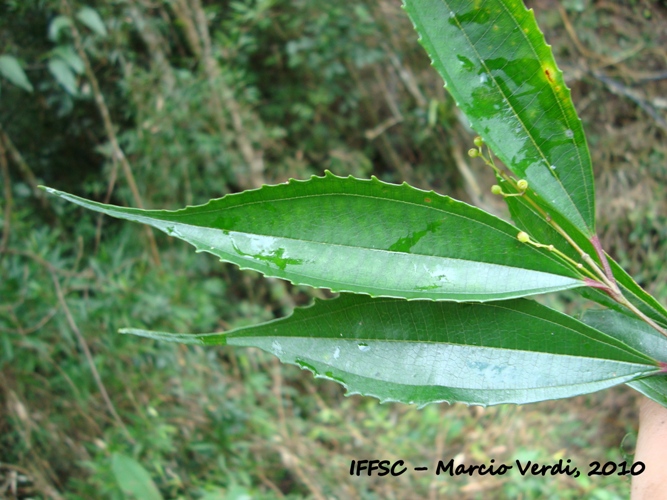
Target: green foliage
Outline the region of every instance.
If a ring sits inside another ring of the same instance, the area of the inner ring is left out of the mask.
[[[464,401],[471,404],[527,403],[545,399],[572,396],[611,386],[641,376],[658,372],[651,358],[639,353],[647,347],[642,345],[636,350],[573,319],[531,301],[521,300],[496,302],[489,304],[458,304],[424,301],[412,302],[390,299],[376,299],[355,295],[342,294],[338,299],[320,302],[307,309],[298,310],[290,318],[218,334],[188,335],[165,334],[128,329],[121,332],[163,340],[204,345],[219,344],[261,348],[274,354],[282,360],[312,371],[315,375],[336,381],[346,386],[350,393],[378,397],[382,402],[391,401],[422,405],[445,401]]]
[[[177,212],[136,210],[99,204],[53,190],[48,191],[74,203],[111,216],[145,223],[192,244],[200,251],[211,253],[226,261],[298,284],[388,297],[466,301],[498,300],[584,286],[576,269],[570,269],[545,250],[521,244],[516,237],[518,230],[505,222],[469,205],[435,193],[416,190],[406,185],[398,187],[373,179],[369,181],[337,177],[327,172],[325,177],[236,194]],[[462,238],[461,235],[474,235],[475,240]]]
[[[430,465],[435,456],[482,462],[530,458],[548,462],[571,456],[583,464],[602,458],[621,462],[620,441],[635,432],[634,393],[622,387],[566,401],[488,408],[434,405],[421,409],[358,397],[343,398],[343,389],[255,349],[186,347],[116,335],[126,325],[161,331],[229,331],[286,316],[297,306],[328,294],[274,280],[196,254],[174,239],[157,232],[161,266],[150,261],[142,228],[104,218],[97,243],[98,216],[53,198],[44,205],[35,185],[41,183],[124,207],[135,203],[111,146],[70,28],[76,26],[146,207],[179,207],[248,188],[246,163],[236,140],[245,136],[263,157],[267,184],[324,172],[401,182],[467,199],[475,193],[454,166],[455,151],[470,148],[467,129],[416,39],[409,20],[393,1],[328,4],[313,0],[232,3],[204,2],[218,82],[210,85],[203,56],[188,41],[187,20],[173,8],[180,2],[74,2],[66,16],[59,0],[0,1],[1,53],[18,61],[34,90],[31,94],[1,75],[0,125],[26,164],[7,151],[9,174],[0,181],[0,452],[0,487],[16,476],[20,492],[33,497],[126,498],[113,470],[113,457],[133,457],[165,498],[285,497],[404,497],[496,495],[500,497],[625,498],[628,485],[625,479],[509,478],[492,486],[479,477],[434,481],[432,477],[404,476],[398,481],[349,480],[349,460],[363,456],[395,456],[417,465]],[[598,176],[598,232],[609,252],[629,274],[622,293],[654,321],[664,321],[661,305],[635,284],[632,278],[663,301],[665,234],[660,186],[664,181],[662,135],[641,121],[641,113],[600,89],[588,76],[584,82],[568,79],[584,117]],[[631,53],[614,71],[627,65],[640,73],[660,66],[659,24],[619,24],[609,11],[588,6],[572,19],[583,42],[614,58],[625,51],[627,29],[639,29],[647,50]],[[244,129],[235,131],[226,106],[220,120],[212,103],[225,89],[236,99]],[[547,34],[561,63],[579,63],[558,28]],[[534,241],[551,242],[576,262],[581,257],[554,234],[545,237],[515,219]],[[648,377],[629,383],[654,398],[664,397],[663,377]],[[77,90],[71,94],[48,70],[53,61],[64,61]],[[78,16],[82,7],[95,8],[108,35],[104,36]],[[121,421],[114,420],[90,369],[95,366]],[[54,288],[53,270],[82,341],[75,334]],[[608,306],[624,309],[598,289],[575,288]],[[469,165],[483,187],[499,181],[485,178],[476,161]],[[575,312],[572,292],[557,302],[567,313]],[[576,228],[566,227],[577,243],[596,259]],[[502,216],[493,200],[481,194],[482,207]],[[621,4],[624,22],[633,18],[631,8]],[[522,248],[528,254],[547,254],[546,249]],[[145,39],[157,33],[157,52]],[[83,344],[90,348],[92,363],[85,358]],[[621,201],[622,214],[608,208]],[[606,106],[585,106],[591,99]]]
[[[33,92],[33,87],[26,75],[23,69],[15,57],[8,55],[2,55],[0,58],[0,75],[4,76],[8,80],[15,85],[29,92]]]
[[[84,6],[76,13],[76,18],[90,29],[97,34],[101,36],[106,36],[107,32],[106,28],[102,19],[98,12],[94,9],[88,6]]]
[[[148,224],[237,265],[300,284],[374,296],[464,302],[506,299],[585,285],[603,291],[665,336],[666,311],[649,295],[640,291],[631,296],[658,316],[657,324],[624,296],[595,234],[593,181],[588,146],[567,88],[532,14],[518,1],[493,0],[480,4],[407,0],[405,6],[425,47],[460,107],[481,135],[468,155],[482,158],[507,187],[493,190],[507,199],[521,199],[512,206],[520,227],[514,228],[483,212],[435,194],[386,184],[328,176],[236,194],[176,212],[135,210],[99,204],[47,188],[50,193],[107,215]],[[598,339],[596,345],[567,338],[555,328],[550,309],[524,311],[521,301],[504,306],[521,314],[498,318],[486,307],[427,305],[364,299],[341,298],[328,308],[321,304],[281,324],[287,333],[270,323],[239,335],[254,340],[242,345],[258,347],[345,385],[352,392],[405,403],[464,402],[471,404],[524,403],[573,395],[663,372],[662,353],[654,347],[621,340],[628,352],[638,348],[646,356],[642,367],[601,348],[613,339],[602,330],[579,334]],[[191,337],[127,330],[143,336],[189,342],[234,344],[235,334]],[[509,176],[482,152],[485,140],[519,179]],[[533,241],[523,229],[541,230],[545,224],[561,237]],[[449,323],[463,315],[481,319],[483,327]],[[563,240],[577,253],[579,262],[559,250]],[[629,277],[618,271],[625,289],[638,289]],[[580,370],[571,371],[572,356],[581,356]],[[603,364],[583,368],[599,355]],[[572,351],[559,351],[561,342],[572,347]],[[503,331],[506,343],[496,344]],[[542,326],[536,318],[548,319]],[[439,319],[421,322],[418,318]]]
[[[420,40],[459,106],[471,122],[471,126],[481,135],[506,166],[521,179],[526,179],[545,206],[556,216],[561,215],[589,238],[595,234],[595,205],[592,167],[583,128],[572,103],[569,91],[531,11],[527,10],[521,1],[487,0],[483,4],[453,0],[445,1],[405,0],[405,7],[420,36]]]
[[[112,469],[118,483],[122,491],[131,498],[151,500],[160,500],[163,498],[151,478],[149,473],[142,467],[140,463],[128,456],[117,453],[114,453],[112,457]]]

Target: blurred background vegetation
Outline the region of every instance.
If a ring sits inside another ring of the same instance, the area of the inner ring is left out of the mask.
[[[571,459],[584,472],[591,461],[630,460],[636,431],[636,394],[624,387],[566,401],[490,408],[438,405],[417,409],[344,394],[344,389],[255,350],[206,349],[158,343],[117,335],[120,326],[187,332],[219,331],[283,316],[321,292],[267,279],[193,252],[186,244],[133,224],[107,219],[43,195],[38,183],[114,204],[173,209],[261,185],[331,172],[411,184],[459,198],[506,217],[502,203],[487,194],[494,177],[464,155],[473,137],[432,69],[398,0],[323,2],[315,0],[0,0],[0,449],[0,498],[181,498],[185,499],[244,498],[626,498],[630,480],[618,477],[438,477],[412,472],[393,479],[348,476],[350,459],[383,458],[432,467],[440,459],[470,462]],[[541,0],[530,2],[566,76],[589,137],[596,172],[599,231],[604,247],[646,288],[664,302],[667,297],[667,172],[666,153],[667,4],[661,0]],[[551,304],[575,314],[583,310],[565,294]]]

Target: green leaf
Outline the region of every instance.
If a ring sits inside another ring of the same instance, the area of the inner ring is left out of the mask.
[[[58,41],[61,33],[64,28],[69,28],[72,24],[72,20],[66,16],[61,15],[57,16],[50,22],[48,30],[48,36],[51,41],[56,42]]]
[[[63,60],[57,57],[49,60],[48,65],[49,70],[61,86],[71,95],[77,95],[78,91],[76,77],[69,65]]]
[[[650,399],[667,408],[667,376],[652,376],[643,378],[642,378],[627,384],[628,385]]]
[[[667,408],[667,378],[664,374],[667,368],[667,339],[662,335],[645,323],[637,319],[629,317],[619,312],[608,310],[600,311],[587,311],[583,318],[583,322],[617,339],[641,352],[646,354],[657,360],[661,360],[663,365],[663,372],[662,376],[653,376],[639,379],[628,383],[629,386]]]
[[[76,52],[72,46],[68,45],[63,45],[55,48],[52,52],[53,56],[55,56],[61,59],[66,62],[69,67],[77,74],[81,74],[85,71],[85,66],[83,61]]]
[[[15,85],[29,92],[33,92],[33,88],[23,69],[15,57],[8,55],[2,55],[0,58],[0,75],[4,76],[8,80]]]
[[[296,283],[342,291],[400,298],[464,301],[483,301],[505,299],[572,288],[585,285],[576,272],[558,260],[550,252],[520,243],[516,238],[518,230],[509,224],[477,208],[435,193],[418,190],[406,185],[392,185],[380,181],[338,177],[328,173],[324,176],[226,196],[203,205],[176,211],[148,211],[104,205],[46,188],[49,192],[90,209],[116,217],[148,224],[239,266]]]
[[[76,15],[77,19],[98,35],[103,36],[107,36],[107,31],[103,21],[101,17],[97,11],[91,7],[85,6],[80,9]]]
[[[588,325],[601,331],[615,338],[654,359],[667,362],[667,338],[644,322],[613,310],[587,310],[581,320]]]
[[[141,464],[131,457],[118,453],[114,453],[111,460],[112,470],[118,484],[125,495],[132,499],[141,500],[162,500],[162,496],[152,479],[150,475]]]
[[[553,212],[558,212],[589,237],[595,234],[594,187],[590,156],[582,126],[571,100],[569,91],[531,11],[526,10],[522,2],[515,0],[487,0],[483,2],[464,0],[404,0],[404,5],[434,66],[445,80],[446,86],[473,127],[511,171],[520,178],[526,179],[539,196],[540,203]]]
[[[506,403],[519,404],[573,396],[599,390],[656,372],[658,368],[653,360],[622,343],[570,317],[525,299],[480,304],[422,301],[410,302],[394,299],[374,299],[366,296],[342,294],[338,299],[315,302],[314,306],[295,310],[292,316],[256,326],[237,329],[224,334],[181,335],[130,329],[120,331],[150,338],[201,345],[221,344],[261,348],[279,357],[283,362],[296,364],[311,371],[317,376],[337,381],[345,385],[350,393],[377,397],[383,401],[395,401],[422,405],[444,401],[486,405]]]

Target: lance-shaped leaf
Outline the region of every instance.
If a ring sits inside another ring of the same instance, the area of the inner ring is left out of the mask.
[[[518,231],[515,227],[479,209],[447,197],[402,185],[392,185],[380,181],[337,177],[327,172],[326,177],[314,177],[308,181],[297,181],[226,196],[203,205],[176,211],[150,211],[104,205],[52,190],[48,191],[80,205],[116,217],[145,223],[191,243],[199,250],[215,254],[223,260],[295,283],[343,291],[401,298],[470,301],[498,300],[566,289],[584,285],[578,274],[547,251],[520,243],[516,238]]]
[[[645,323],[637,319],[615,311],[607,310],[600,311],[587,311],[583,318],[585,323],[615,338],[645,354],[661,362],[663,375],[643,378],[628,383],[629,386],[667,408],[667,377],[665,373],[667,369],[667,339],[662,335]]]
[[[485,140],[500,159],[520,178],[526,179],[540,197],[540,203],[561,214],[588,236],[595,234],[594,187],[590,156],[582,126],[571,100],[569,91],[531,11],[526,10],[522,2],[515,0],[486,0],[482,2],[465,0],[404,0],[405,7],[433,64],[445,81],[446,86],[473,127]]]
[[[171,341],[206,345],[217,344],[259,347],[278,356],[284,362],[296,364],[311,371],[317,376],[337,381],[345,385],[350,393],[376,397],[383,401],[395,401],[422,405],[443,401],[485,405],[507,403],[519,404],[573,396],[595,391],[657,372],[657,363],[629,346],[574,319],[532,301],[522,299],[480,304],[422,301],[410,302],[394,299],[374,299],[366,296],[342,294],[338,299],[317,302],[309,308],[297,309],[290,317],[256,326],[237,329],[224,334],[180,335],[129,329],[120,332]]]

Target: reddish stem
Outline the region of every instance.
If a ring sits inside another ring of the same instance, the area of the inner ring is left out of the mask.
[[[613,291],[605,284],[596,280],[586,277],[583,278],[584,282],[586,285],[591,287],[600,289],[607,293],[611,296],[613,296]]]
[[[590,240],[595,249],[598,256],[603,266],[604,271],[606,276],[612,283],[616,284],[615,279],[609,264],[604,251],[597,235],[594,235]]]

